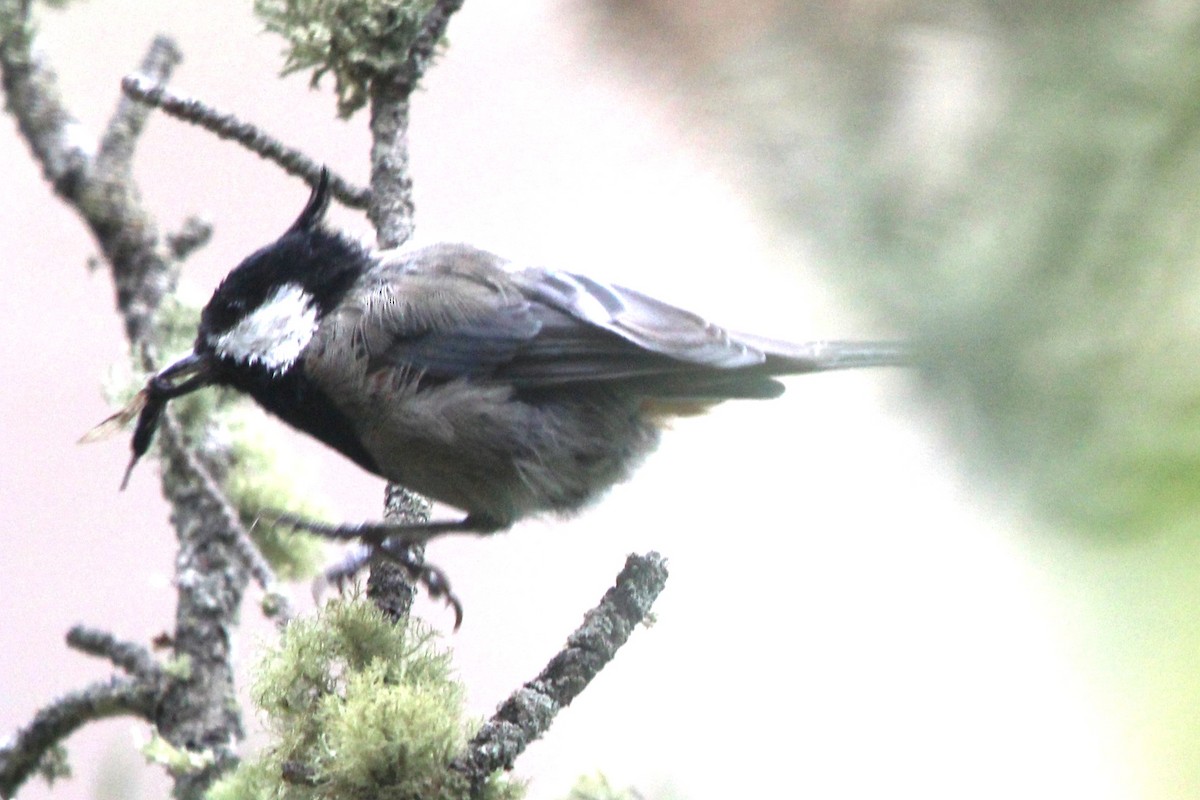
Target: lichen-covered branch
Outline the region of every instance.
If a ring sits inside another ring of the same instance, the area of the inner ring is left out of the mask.
[[[316,184],[323,166],[300,151],[290,147],[261,129],[230,114],[220,112],[200,100],[183,96],[144,75],[130,75],[123,79],[122,88],[126,95],[147,107],[155,107],[176,118],[203,128],[222,138],[234,141],[263,158],[274,162],[290,174],[300,177],[312,185]],[[330,177],[330,189],[341,202],[352,208],[366,208],[370,198],[369,190],[354,185],[331,172]]]
[[[86,689],[68,694],[39,710],[29,724],[15,734],[0,750],[0,797],[9,798],[34,773],[43,772],[50,754],[60,741],[87,723],[114,716],[133,715],[154,723],[156,710],[165,695],[169,682],[168,677],[147,649],[137,644],[122,641],[106,631],[76,625],[67,635],[68,645],[82,652],[106,658],[130,677],[113,677],[107,682],[94,684]]]
[[[386,566],[376,565],[371,568],[366,587],[367,597],[393,622],[400,624],[409,616],[417,591],[416,587],[404,570],[389,562]],[[385,494],[385,519],[396,524],[411,524],[430,520],[432,501],[395,484],[388,484]],[[424,545],[413,545],[412,550],[415,562],[424,558]]]
[[[133,104],[121,100],[100,141],[100,147],[91,169],[92,178],[84,183],[80,197],[72,203],[91,227],[112,270],[119,310],[124,318],[127,335],[131,343],[152,347],[153,317],[164,298],[174,290],[176,279],[175,262],[168,247],[161,239],[151,214],[142,206],[138,189],[132,178],[132,158],[145,121],[145,113]],[[140,67],[142,72],[166,80],[182,58],[174,43],[166,37],[156,37]]]
[[[510,769],[521,752],[548,729],[556,715],[584,690],[627,640],[635,627],[647,618],[653,603],[663,588],[668,574],[663,556],[652,552],[645,555],[630,555],[614,586],[607,591],[599,604],[586,615],[583,623],[568,639],[565,647],[553,658],[536,678],[528,682],[502,703],[494,716],[484,724],[453,767],[469,779],[474,790],[481,786],[486,776],[498,769]]]
[[[171,254],[175,261],[180,262],[184,261],[194,252],[208,243],[211,238],[213,230],[210,223],[196,216],[189,216],[179,230],[167,236],[167,243]]]
[[[370,105],[372,142],[371,161],[372,201],[368,208],[368,215],[377,232],[377,240],[380,247],[396,247],[406,242],[414,231],[411,173],[409,167],[408,133],[410,98],[429,64],[437,44],[443,37],[451,17],[462,5],[462,0],[439,0],[424,17],[420,30],[410,47],[408,57],[390,80],[377,79],[371,83]]]
[[[214,753],[209,767],[176,775],[176,797],[198,798],[216,775],[234,760],[232,744],[242,733],[229,656],[229,637],[251,569],[267,587],[273,584],[246,546],[244,532],[209,482],[198,481],[195,465],[182,455],[177,435],[162,437],[178,446],[164,448],[168,455],[163,484],[181,544],[176,566],[178,605],[173,641],[175,661],[185,673],[154,693],[153,703],[146,703],[146,681],[137,676],[69,697],[34,720],[35,735],[17,737],[49,747],[89,719],[133,710],[155,723],[162,737],[176,748]],[[33,50],[34,33],[23,2],[0,0],[0,78],[8,109],[57,194],[79,215],[93,234],[110,268],[127,337],[149,368],[156,348],[154,319],[164,297],[174,288],[176,257],[204,239],[202,230],[171,242],[163,240],[151,215],[142,206],[130,165],[148,110],[142,105],[122,99],[100,139],[90,141],[61,101],[54,73]],[[172,41],[160,37],[153,42],[139,69],[154,84],[167,81],[181,56]],[[122,668],[150,669],[144,658],[87,633],[75,632],[73,645],[110,658]]]
[[[123,170],[127,173],[131,169],[134,149],[148,119],[151,109],[128,98],[121,98],[114,113],[110,119],[100,143],[96,158],[98,171],[105,172],[108,165],[114,170]],[[160,36],[155,39],[147,56],[142,65],[142,69],[150,74],[159,73],[166,75],[183,59],[173,41],[166,37]]]
[[[54,776],[47,768],[53,752],[60,742],[90,722],[121,715],[138,716],[151,723],[156,721],[156,711],[166,696],[170,680],[153,656],[142,645],[122,641],[109,632],[79,625],[67,632],[67,645],[87,654],[106,658],[129,676],[117,676],[63,696],[36,712],[31,721],[0,748],[0,798],[11,798],[25,781],[38,772]]]
[[[136,678],[114,677],[108,681],[94,684],[83,690],[67,694],[37,712],[32,721],[13,736],[10,741],[0,747],[0,797],[11,798],[26,780],[39,770],[44,758],[61,741],[87,723],[116,716],[133,715],[154,722],[156,706],[163,700],[165,684]]]
[[[32,24],[14,0],[4,0],[0,6],[0,83],[5,91],[6,105],[56,193],[79,213],[95,237],[108,262],[112,265],[118,304],[130,341],[142,342],[148,340],[154,310],[172,287],[171,258],[160,242],[151,216],[142,208],[127,165],[142,126],[128,108],[119,108],[101,142],[91,137],[62,103],[55,73],[40,55],[34,54]],[[141,71],[165,81],[180,58],[171,41],[161,37],[153,43],[141,66]]]
[[[167,411],[162,426],[162,450],[171,469],[179,473],[182,482],[201,496],[197,511],[204,514],[211,526],[211,535],[217,537],[237,554],[250,575],[269,597],[263,608],[283,626],[293,616],[288,599],[279,591],[278,582],[273,570],[242,523],[237,512],[202,461],[185,446],[182,433],[172,414]]]
[[[378,245],[382,248],[398,247],[410,239],[415,229],[411,174],[409,168],[408,130],[410,105],[408,94],[398,85],[380,85],[373,89],[370,100],[370,127],[372,138],[371,163],[371,178],[372,200],[368,208],[368,216],[376,230]]]
[[[178,426],[168,417],[160,428],[164,491],[170,503],[179,542],[175,578],[179,589],[173,642],[176,658],[186,658],[188,675],[171,686],[157,720],[160,734],[175,747],[193,751],[211,751],[213,758],[199,771],[176,775],[175,795],[180,798],[198,798],[221,773],[237,762],[233,743],[243,735],[231,661],[232,633],[250,573],[235,533],[231,533],[228,509],[203,481],[197,480],[196,464],[184,446]]]
[[[146,680],[156,681],[162,679],[162,669],[148,649],[136,643],[119,640],[109,632],[94,628],[78,625],[68,631],[66,639],[68,646],[85,653],[108,659],[116,666],[132,676]]]
[[[462,0],[439,0],[425,16],[417,35],[410,45],[408,56],[395,74],[370,82],[371,178],[371,201],[368,207],[368,216],[376,230],[377,242],[381,248],[399,247],[410,239],[415,229],[408,141],[410,97],[428,66],[437,43],[443,37],[451,16],[462,6]],[[372,600],[390,614],[411,607],[413,588],[400,567],[383,560],[372,566],[369,582]],[[390,485],[387,490],[389,518],[398,522],[417,523],[429,520],[430,504],[403,487]]]
[[[14,117],[21,133],[41,167],[46,180],[64,197],[73,196],[78,185],[86,175],[95,144],[89,140],[78,121],[63,104],[54,72],[41,56],[33,52],[32,43],[34,33],[27,0],[0,0],[0,85],[4,89],[6,110]]]
[[[426,71],[432,59],[434,52],[444,36],[452,15],[462,7],[464,0],[438,0],[427,13],[422,22],[421,29],[411,47],[404,68],[401,73],[401,79],[407,94],[411,94]]]

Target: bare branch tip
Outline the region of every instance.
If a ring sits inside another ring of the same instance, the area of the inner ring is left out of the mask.
[[[156,94],[161,95],[163,87],[143,73],[139,72],[124,76],[121,81],[122,91],[128,96],[141,102],[155,104],[151,98]]]
[[[549,728],[558,712],[582,692],[624,645],[633,629],[648,617],[652,605],[665,584],[667,576],[665,559],[655,551],[643,555],[631,554],[611,587],[596,606],[585,614],[583,623],[568,637],[566,646],[550,660],[540,674],[513,693],[484,725],[451,766],[471,782],[472,796],[476,796],[486,777],[497,769],[510,768],[518,755]]]
[[[167,62],[172,66],[178,65],[183,59],[182,51],[174,39],[166,34],[159,34],[153,39],[150,50],[150,53]]]
[[[213,227],[210,222],[196,216],[189,216],[179,230],[167,236],[167,243],[172,256],[177,261],[183,261],[197,250],[205,246],[211,239],[213,232]]]
[[[122,641],[107,631],[82,625],[76,625],[69,630],[66,637],[67,645],[81,652],[109,660],[115,666],[132,675],[145,680],[158,680],[161,676],[161,670],[156,660],[147,648],[134,642]]]

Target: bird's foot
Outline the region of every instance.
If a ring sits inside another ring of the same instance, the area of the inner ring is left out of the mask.
[[[454,593],[444,571],[426,561],[416,547],[441,534],[464,530],[468,520],[458,522],[413,524],[368,523],[338,525],[313,521],[291,514],[262,514],[264,521],[338,541],[359,540],[363,544],[343,560],[327,569],[314,585],[314,596],[319,597],[326,586],[333,585],[340,594],[348,582],[378,557],[401,566],[415,585],[423,586],[432,599],[441,599],[455,611],[455,631],[462,625],[463,605]]]

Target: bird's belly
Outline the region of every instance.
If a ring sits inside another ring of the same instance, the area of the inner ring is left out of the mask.
[[[510,387],[461,379],[372,398],[365,413],[347,414],[352,419],[367,420],[358,430],[362,441],[384,477],[437,500],[505,525],[527,515],[545,512],[571,513],[595,499],[612,485],[624,479],[657,442],[658,429],[644,417],[636,400],[614,393],[592,391],[575,395],[562,388],[547,398],[518,398]]]

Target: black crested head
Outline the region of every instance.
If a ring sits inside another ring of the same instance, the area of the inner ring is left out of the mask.
[[[250,255],[224,278],[201,314],[196,352],[210,352],[229,360],[262,364],[274,370],[291,364],[321,316],[333,309],[371,263],[369,253],[358,243],[321,225],[330,201],[328,172],[324,171],[299,217],[279,239]]]
[[[169,401],[212,384],[227,384],[251,393],[260,402],[300,428],[296,408],[322,417],[325,428],[316,434],[370,470],[376,467],[320,393],[297,393],[297,374],[289,372],[315,334],[320,317],[335,307],[372,262],[370,254],[360,245],[321,226],[330,199],[328,173],[325,169],[300,215],[282,237],[248,257],[224,279],[203,311],[193,351],[153,376],[125,408],[108,418],[84,437],[84,442],[102,438],[138,419],[131,445],[133,455],[122,483],[123,489],[134,466],[148,449]],[[292,386],[271,396],[263,391],[276,382]],[[296,398],[303,396],[305,400],[295,407]]]

